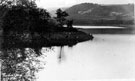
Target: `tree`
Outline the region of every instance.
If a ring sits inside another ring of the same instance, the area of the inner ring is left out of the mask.
[[[66,20],[66,18],[64,18],[68,16],[68,12],[67,14],[66,12],[61,10],[62,9],[58,9],[56,12],[57,17],[56,18],[56,19],[59,23],[60,27],[63,27],[64,24]]]
[[[73,20],[67,20],[67,27],[69,28],[73,28],[73,25],[72,27],[73,23]]]
[[[20,5],[30,7],[36,7],[36,3],[34,2],[37,0],[0,0],[0,5],[8,5],[6,6],[15,5]]]
[[[7,77],[8,79],[9,77],[9,81],[20,81],[25,80],[23,81],[28,81],[32,80],[35,76],[34,73],[40,69],[40,66],[36,66],[32,64],[40,65],[41,61],[36,58],[41,56],[40,49],[43,47],[41,46],[33,46],[34,43],[30,41],[34,38],[32,38],[32,33],[36,32],[41,33],[40,30],[42,30],[43,31],[47,29],[45,28],[48,23],[50,16],[48,12],[44,9],[38,8],[30,4],[31,5],[21,2],[24,0],[12,0],[17,2],[14,2],[11,1],[11,3],[7,0],[3,0],[3,2],[1,2],[2,6],[3,7],[7,9],[7,10],[3,17],[2,18],[3,23],[2,27],[3,31],[3,39],[4,41],[2,45],[2,53],[0,53],[0,59],[3,61],[2,66],[2,75]],[[26,0],[24,1],[28,1],[30,0]],[[16,1],[20,1],[18,2]],[[29,44],[30,43],[32,44]]]
[[[45,25],[47,24],[50,17],[49,13],[44,9],[38,8],[29,7],[19,6],[11,6],[13,7],[9,9],[9,10],[3,19],[4,23],[3,21],[3,28],[5,32],[9,32],[9,30],[16,31],[20,32],[25,30],[35,32],[33,31],[37,32],[38,30],[45,31],[43,26],[47,26]]]
[[[3,19],[8,11],[10,7],[11,8],[13,6],[20,6],[31,7],[35,7],[36,9],[37,6],[35,2],[37,0],[0,0],[0,26],[4,25],[3,24]]]

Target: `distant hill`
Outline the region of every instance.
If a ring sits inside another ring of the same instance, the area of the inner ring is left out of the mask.
[[[112,5],[102,5],[90,3],[81,3],[83,4],[78,4],[66,9],[65,11],[70,15],[68,18],[68,19],[72,19],[74,20],[74,24],[81,25],[110,25],[114,24],[112,25],[116,25],[121,24],[119,25],[126,24],[133,24],[134,21],[133,21],[135,17],[134,16],[134,4],[128,4]]]

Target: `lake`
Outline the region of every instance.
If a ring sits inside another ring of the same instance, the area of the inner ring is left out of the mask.
[[[125,27],[120,27],[108,26],[81,26],[75,25],[72,27],[77,28],[82,28],[87,29],[88,28],[93,29],[91,28],[97,29],[101,29],[99,28],[106,29],[125,29]]]
[[[133,33],[132,35],[126,34],[94,34],[94,40],[90,41],[82,42],[72,47],[65,46],[61,48],[62,47],[53,47],[53,50],[50,51],[50,50],[46,48],[45,47],[43,51],[46,50],[44,54],[46,57],[42,60],[46,62],[45,68],[38,73],[38,80],[36,81],[48,81],[53,80],[57,81],[70,80],[77,80],[100,81],[134,81],[135,79],[135,36]],[[59,58],[59,56],[61,53],[61,58]]]

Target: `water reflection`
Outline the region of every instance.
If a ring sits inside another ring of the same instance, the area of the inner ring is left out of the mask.
[[[63,46],[61,47],[60,48],[60,52],[58,56],[58,63],[62,63],[61,62],[66,60],[66,56],[64,50],[64,46]]]
[[[135,75],[135,69],[134,71],[135,65],[135,54],[134,56],[135,50],[135,36],[133,35],[94,35],[95,39],[92,41],[88,41],[80,43],[72,47],[65,46],[63,47],[54,47],[54,51],[52,51],[48,52],[46,59],[43,59],[47,62],[44,70],[40,71],[38,75],[39,77],[38,81],[51,80],[84,80],[103,79],[133,79]]]

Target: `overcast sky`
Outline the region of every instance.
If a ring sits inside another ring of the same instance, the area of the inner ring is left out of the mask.
[[[131,3],[135,3],[135,0],[37,0],[37,3],[39,7],[42,7],[47,9],[50,8],[54,8],[67,7],[72,6],[72,5],[86,2],[93,3],[106,4],[122,4]]]

